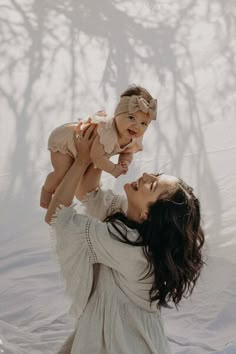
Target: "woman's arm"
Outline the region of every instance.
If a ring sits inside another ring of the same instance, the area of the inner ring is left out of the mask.
[[[68,206],[72,203],[77,187],[81,182],[86,171],[91,162],[89,155],[90,150],[92,144],[95,137],[95,129],[92,124],[84,133],[79,143],[78,155],[73,164],[64,177],[62,181],[56,191],[50,203],[45,217],[45,222],[50,223],[53,215],[54,215],[57,208],[60,204]]]
[[[97,189],[97,187],[99,187],[102,171],[101,169],[97,168],[95,168],[93,163],[90,160],[90,163],[85,172],[80,182],[77,186],[76,190],[75,195],[78,200],[83,200],[86,194]],[[78,125],[76,133],[77,133],[81,136],[83,136],[88,128],[91,124],[94,128],[94,135],[96,134],[97,128],[97,124],[92,123],[88,121],[88,123],[84,128],[82,122]],[[80,151],[80,140],[76,140],[75,142],[78,153],[79,155]],[[91,154],[91,150],[86,152],[88,154],[87,158],[91,160],[90,152]],[[94,139],[93,142],[94,144]]]
[[[102,171],[101,169],[95,168],[93,163],[91,163],[86,170],[80,182],[77,186],[75,194],[76,198],[82,201],[86,194],[97,189],[99,187]]]

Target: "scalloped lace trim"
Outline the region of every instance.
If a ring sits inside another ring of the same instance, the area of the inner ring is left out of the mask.
[[[92,243],[90,237],[89,231],[92,219],[89,219],[86,224],[85,232],[86,238],[90,252],[90,254],[92,258],[92,262],[94,263],[98,263],[97,255],[96,254],[93,248]]]
[[[97,131],[99,135],[100,139],[100,142],[104,147],[105,152],[109,154],[113,152],[115,148],[115,144],[117,143],[117,137],[115,133],[111,123],[108,124],[108,123],[101,122],[98,126]]]

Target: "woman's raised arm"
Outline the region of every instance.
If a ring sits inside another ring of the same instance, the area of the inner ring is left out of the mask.
[[[99,168],[95,168],[93,164],[94,163],[91,163],[86,170],[80,182],[77,186],[75,194],[76,198],[82,201],[86,194],[94,190],[99,186],[102,172]]]
[[[94,165],[91,160],[90,153],[92,147],[92,143],[89,150],[83,152],[87,154],[87,158],[90,159],[90,163],[85,172],[82,178],[78,184],[76,190],[75,195],[78,200],[82,200],[86,194],[94,190],[99,186],[102,172],[102,170],[98,168],[95,168]],[[92,126],[94,130],[93,131],[94,138],[93,140],[93,144],[97,134],[97,126],[98,125],[90,123],[92,124],[86,126],[82,129],[80,128],[81,124],[78,125],[77,130],[78,135],[82,137],[80,139],[76,141],[76,147],[79,155],[80,157],[81,151],[81,140],[88,128]]]

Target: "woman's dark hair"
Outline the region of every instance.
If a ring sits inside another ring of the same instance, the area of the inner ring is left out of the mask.
[[[137,86],[134,84],[130,86],[120,95],[120,97],[127,96],[131,96],[135,95],[143,97],[147,102],[150,102],[153,98],[149,92],[144,88],[140,86]]]
[[[157,307],[171,307],[167,304],[171,302],[177,307],[182,297],[187,297],[191,295],[204,263],[202,255],[202,247],[204,243],[204,233],[200,224],[200,204],[198,199],[194,196],[192,188],[179,179],[174,190],[162,196],[149,206],[148,217],[142,224],[128,219],[124,213],[118,212],[107,217],[105,221],[111,223],[109,229],[111,236],[120,241],[135,246],[143,246],[143,251],[148,263],[148,270],[142,279],[145,279],[154,273],[154,281],[150,293],[150,303],[157,300]],[[130,228],[139,230],[139,236],[136,241],[130,241],[127,237],[127,232],[124,224]]]

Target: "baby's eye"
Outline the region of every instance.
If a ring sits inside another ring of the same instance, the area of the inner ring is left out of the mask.
[[[140,123],[144,126],[148,126],[149,125],[145,122]]]
[[[128,116],[129,119],[132,120],[135,118],[132,116]]]

